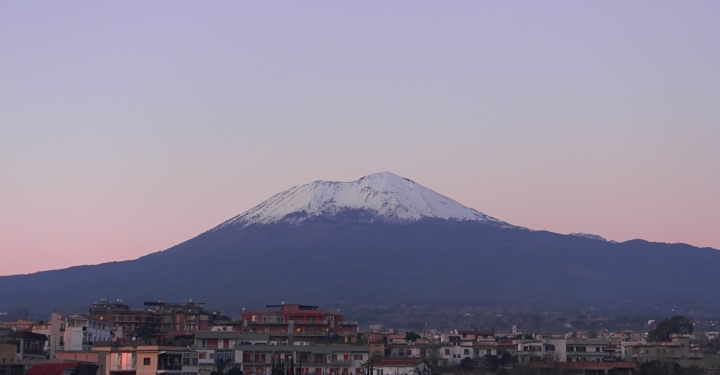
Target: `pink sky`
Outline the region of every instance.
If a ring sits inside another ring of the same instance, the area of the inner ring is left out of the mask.
[[[350,181],[372,172],[390,171],[409,178],[477,210],[513,224],[562,233],[587,232],[618,241],[640,238],[662,242],[677,242],[720,248],[720,3],[709,1],[690,3],[625,2],[381,3],[148,3],[132,2],[2,3],[0,11],[0,117],[0,276],[133,258],[178,244],[290,187],[320,179]]]

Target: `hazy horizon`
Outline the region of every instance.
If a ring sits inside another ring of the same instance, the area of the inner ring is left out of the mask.
[[[389,171],[408,178],[476,210],[515,225],[561,233],[585,232],[620,242],[636,238],[720,249],[720,56],[720,3],[708,1],[692,3],[623,2],[391,3],[152,3],[132,2],[2,3],[0,9],[0,112],[0,248],[6,259],[0,264],[0,276],[135,258],[179,244],[288,188],[318,180],[351,181],[370,173]]]

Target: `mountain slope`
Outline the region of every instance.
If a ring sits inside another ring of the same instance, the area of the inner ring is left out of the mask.
[[[360,197],[344,198],[345,191],[361,191],[367,187],[326,185],[311,192],[292,202],[303,202],[289,209],[273,197],[254,209],[179,245],[132,261],[118,262],[24,275],[0,277],[0,312],[26,307],[36,314],[45,314],[57,306],[69,314],[102,298],[122,298],[133,306],[157,299],[182,301],[192,298],[224,310],[259,306],[284,300],[323,305],[345,303],[353,305],[382,303],[531,306],[558,309],[573,309],[594,305],[626,310],[639,310],[662,306],[720,311],[720,272],[720,253],[712,249],[701,249],[679,244],[658,244],[639,240],[617,243],[590,238],[523,229],[481,216],[462,217],[455,212],[468,213],[461,207],[446,219],[433,210],[421,211],[420,199],[442,199],[420,192],[412,198],[387,199],[388,204],[367,207],[355,205]],[[387,189],[386,198],[403,191],[398,188],[382,188],[372,185],[372,189]],[[430,212],[426,215],[401,217],[393,212]],[[344,192],[335,197],[326,195],[334,189]],[[268,218],[275,218],[273,222],[256,222]]]

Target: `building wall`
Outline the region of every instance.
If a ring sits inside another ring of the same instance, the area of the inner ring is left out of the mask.
[[[16,346],[12,344],[0,344],[0,361],[1,363],[4,359],[6,362],[10,360],[15,360],[16,356]]]
[[[301,366],[303,372],[313,374],[356,374],[360,373],[362,366],[370,357],[369,346],[345,346],[341,345],[335,346],[330,345],[326,346],[272,345],[240,345],[235,347],[234,358],[235,364],[241,368],[247,375],[254,374],[269,374],[273,361],[277,363],[281,360],[287,363],[291,361],[297,366]]]

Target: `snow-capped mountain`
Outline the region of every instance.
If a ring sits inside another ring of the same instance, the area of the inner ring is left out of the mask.
[[[289,189],[221,225],[163,251],[156,252],[134,260],[56,270],[27,275],[0,276],[0,311],[26,309],[44,316],[59,307],[67,310],[94,302],[91,296],[112,296],[138,307],[145,301],[163,299],[179,301],[200,295],[212,307],[237,310],[241,306],[258,306],[288,298],[313,304],[355,306],[402,304],[436,306],[505,306],[577,311],[588,306],[641,309],[656,305],[665,310],[678,306],[708,311],[720,311],[720,251],[679,244],[661,244],[638,240],[615,243],[585,234],[566,235],[511,226],[392,173],[377,173],[352,182],[316,182]]]
[[[281,222],[297,223],[311,218],[322,217],[330,218],[348,210],[360,210],[370,213],[373,219],[392,221],[417,221],[424,218],[436,218],[450,220],[469,220],[486,222],[504,227],[512,227],[506,223],[463,205],[452,199],[435,192],[411,180],[389,172],[382,172],[369,175],[351,182],[317,181],[307,184],[293,187],[274,196],[245,212],[219,225],[214,230],[230,225],[267,224]]]

